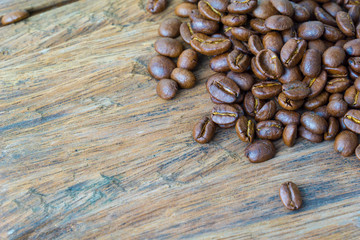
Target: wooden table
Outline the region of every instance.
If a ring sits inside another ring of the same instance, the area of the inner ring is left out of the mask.
[[[147,61],[154,55],[153,44],[157,37],[157,29],[160,22],[173,15],[174,8],[181,0],[171,1],[166,11],[156,16],[145,13],[145,0],[135,2],[130,0],[80,0],[55,8],[45,8],[60,0],[1,0],[0,15],[15,9],[37,9],[44,7],[44,11],[16,24],[0,28],[0,196],[0,239],[308,239],[358,239],[360,234],[360,161],[354,157],[344,158],[333,152],[333,141],[315,144],[299,139],[294,147],[288,149],[280,140],[275,143],[278,151],[275,159],[259,164],[251,164],[244,156],[245,144],[240,141],[233,129],[219,129],[214,140],[206,145],[197,144],[191,137],[192,125],[202,116],[208,114],[212,107],[204,83],[212,73],[208,67],[208,59],[203,57],[201,66],[195,73],[199,81],[194,89],[181,90],[173,101],[165,101],[157,97],[155,90],[156,81],[149,76],[146,69]],[[304,202],[302,210],[294,212],[287,211],[278,198],[279,185],[289,179],[299,185]]]

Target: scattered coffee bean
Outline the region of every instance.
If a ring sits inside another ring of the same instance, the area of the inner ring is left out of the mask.
[[[2,16],[1,21],[1,22],[3,26],[18,22],[29,17],[29,13],[27,11],[23,10],[19,10],[17,11],[11,12]]]
[[[260,163],[268,160],[274,157],[276,153],[276,150],[274,145],[271,141],[267,140],[257,140],[246,147],[245,151],[245,155],[249,160],[250,162],[255,163]]]
[[[283,135],[282,136],[284,144],[288,146],[288,147],[292,147],[295,143],[297,137],[297,133],[298,129],[297,130],[297,125],[294,124],[290,124],[286,126],[285,127],[283,131]]]
[[[216,125],[211,119],[207,117],[203,117],[200,121],[196,123],[193,129],[193,137],[196,142],[203,144],[209,142],[213,137],[215,133],[216,129]]]
[[[274,120],[265,120],[267,121],[262,121],[256,124],[256,132],[257,136],[261,139],[276,140],[282,137],[283,127],[280,121]]]
[[[286,182],[280,185],[279,195],[282,202],[285,207],[290,210],[296,210],[300,208],[302,204],[302,200],[299,189],[298,188],[296,184],[292,182]]]
[[[188,89],[186,88],[191,88],[195,86],[196,80],[195,76],[193,73],[186,69],[180,68],[176,68],[172,71],[171,75],[171,79],[175,80],[181,88]]]
[[[192,70],[197,66],[198,62],[198,57],[196,52],[192,49],[188,49],[184,51],[180,54],[180,55],[177,62],[177,67],[180,68],[189,69],[187,70]]]
[[[249,119],[248,119],[244,116],[240,116],[236,123],[235,129],[237,133],[237,134],[241,141],[246,142],[252,143],[255,137],[255,124],[253,120]]]
[[[345,157],[350,156],[354,154],[355,150],[359,143],[357,135],[351,131],[347,130],[344,130],[337,135],[335,139],[334,146],[335,151],[341,153],[341,155]]]
[[[156,51],[157,52],[162,55],[174,58],[179,56],[182,52],[183,50],[183,46],[180,41],[170,38],[160,38],[155,42],[154,47]]]
[[[157,85],[156,91],[159,97],[166,100],[169,100],[175,97],[176,94],[178,89],[178,85],[174,80],[168,79],[163,79],[159,81]]]
[[[197,5],[192,3],[187,3],[186,2],[179,4],[175,9],[175,15],[185,18],[190,16],[192,10],[193,10],[197,9]]]
[[[182,23],[181,21],[176,18],[171,18],[167,19],[163,22],[160,25],[158,32],[160,36],[165,37],[175,38],[179,36],[180,34],[180,26]]]
[[[169,58],[168,58],[164,56],[155,56],[149,61],[148,66],[148,72],[155,78],[159,80],[164,79],[169,79],[171,75],[171,73],[176,67],[175,63]]]

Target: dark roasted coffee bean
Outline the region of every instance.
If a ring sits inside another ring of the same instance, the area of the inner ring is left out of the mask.
[[[299,136],[311,142],[318,143],[322,142],[323,140],[323,135],[313,133],[307,130],[302,126],[300,126],[298,130],[298,132]]]
[[[305,109],[309,110],[313,110],[317,108],[326,104],[328,100],[329,95],[330,94],[324,91],[325,92],[323,92],[317,96],[312,98],[307,99],[307,100],[304,104]]]
[[[206,36],[207,35],[197,33],[192,36],[192,40],[190,42],[193,49],[205,55],[218,55],[223,53],[230,49],[231,45],[231,44],[230,40],[221,38],[213,38]]]
[[[294,15],[293,17],[296,22],[304,22],[310,19],[310,12],[304,7],[300,5],[293,2],[290,3],[292,4],[294,11]]]
[[[288,29],[292,27],[294,24],[291,18],[287,16],[281,15],[275,15],[268,17],[265,21],[265,26],[270,29],[278,31],[283,31]]]
[[[239,116],[238,111],[236,108],[230,105],[224,104],[220,104],[214,106],[211,113],[211,118],[216,124],[223,125],[235,124]]]
[[[169,58],[164,56],[154,56],[149,62],[147,68],[148,68],[148,72],[155,78],[159,80],[163,79],[167,79],[170,78],[171,74],[171,73],[176,67],[175,63]]]
[[[230,2],[227,8],[227,10],[231,13],[240,14],[244,14],[249,13],[254,9],[256,8],[257,4],[257,0],[232,0],[228,1]]]
[[[216,33],[219,29],[219,23],[215,21],[210,20],[203,17],[198,10],[192,10],[191,14],[190,15],[191,22],[191,26],[194,32],[201,33],[209,35]]]
[[[348,130],[345,130],[341,132],[336,136],[334,144],[334,150],[337,152],[341,153],[342,156],[346,157],[350,156],[354,154],[355,150],[359,143],[358,138],[356,134]]]
[[[303,57],[300,65],[300,69],[305,76],[312,77],[312,78],[316,77],[320,74],[321,70],[321,54],[316,50],[312,49],[308,49],[305,53]]]
[[[279,82],[271,81],[263,81],[253,85],[252,90],[253,95],[258,98],[261,99],[270,99],[278,95],[281,91],[281,85]]]
[[[244,72],[250,65],[250,63],[251,59],[249,55],[245,54],[238,50],[233,50],[228,54],[227,59],[228,64],[232,72]]]
[[[360,19],[360,4],[358,5],[353,5],[348,11],[348,13],[352,20],[354,24],[359,23]]]
[[[201,120],[196,123],[193,129],[193,137],[196,142],[203,144],[209,142],[213,137],[215,133],[216,129],[216,125],[211,119],[207,117],[203,117]]]
[[[161,23],[159,27],[158,32],[160,36],[165,37],[175,38],[179,36],[180,34],[180,26],[182,22],[179,19],[175,18],[170,18]]]
[[[325,88],[326,91],[330,93],[336,93],[345,91],[349,86],[350,86],[351,82],[348,78],[334,78],[327,82],[327,84]]]
[[[324,25],[322,22],[318,21],[309,21],[301,24],[300,25],[298,29],[298,33],[300,38],[307,40],[314,40],[318,39],[323,35],[324,31]]]
[[[158,96],[163,99],[168,100],[174,98],[178,90],[178,84],[174,80],[168,79],[161,79],[157,84],[156,91]]]
[[[324,25],[325,30],[324,31],[323,38],[328,41],[335,42],[339,41],[345,38],[345,36],[338,28],[328,25]]]
[[[187,70],[192,70],[197,66],[198,62],[198,57],[196,52],[192,49],[188,49],[184,51],[180,54],[180,55],[177,62],[177,67],[180,68],[189,69]]]
[[[360,57],[352,57],[348,59],[348,63],[350,67],[353,71],[358,72],[360,73]],[[357,89],[360,89],[360,79],[359,82],[358,86],[359,88]]]
[[[284,70],[281,62],[276,54],[272,51],[268,49],[263,49],[265,50],[260,51],[256,56],[255,62],[256,66],[261,73],[268,77],[272,79],[277,79],[283,74]]]
[[[355,152],[355,154],[358,159],[360,160],[360,144],[356,147]]]
[[[194,87],[196,82],[196,79],[194,74],[190,71],[186,69],[179,68],[175,68],[172,72],[171,75],[171,79],[175,80],[181,88],[185,88],[185,89]]]
[[[359,90],[357,90],[355,86],[350,86],[345,92],[344,96],[344,100],[348,103],[349,107],[354,108],[360,108],[360,94]]]
[[[295,143],[297,137],[297,133],[298,129],[297,130],[297,125],[293,124],[292,124],[285,126],[282,136],[284,144],[288,146],[288,147],[292,147]]]
[[[360,134],[360,110],[356,110],[352,109],[347,112],[344,117],[344,123],[347,129],[348,129],[358,134]]]
[[[280,54],[280,52],[284,44],[282,38],[281,34],[275,31],[271,31],[264,36],[262,41],[265,49],[269,49],[276,53],[276,54]]]
[[[336,27],[337,25],[335,18],[333,17],[322,8],[320,7],[316,7],[314,13],[316,17],[317,20],[320,21],[325,24],[331,25]]]
[[[244,109],[247,114],[252,117],[255,117],[256,113],[262,108],[265,103],[264,101],[259,99],[255,97],[254,96],[251,92],[247,92],[244,99]]]
[[[253,57],[251,60],[251,69],[253,73],[258,79],[262,80],[266,80],[269,78],[259,70],[256,64],[256,57]]]
[[[257,112],[255,116],[255,120],[258,121],[258,122],[272,119],[276,112],[277,107],[275,101],[273,100],[268,101],[270,102],[265,103],[263,107]]]
[[[257,55],[260,51],[264,49],[264,47],[260,37],[257,35],[251,35],[249,38],[248,43],[249,49],[252,54]]]
[[[316,7],[320,7],[319,6],[315,1],[311,0],[304,0],[298,3],[298,4],[306,8],[308,11],[310,15],[310,18],[313,19],[315,18],[315,13],[314,15],[315,9]]]
[[[286,15],[291,17],[294,13],[294,10],[292,5],[290,1],[288,0],[270,0],[270,1],[275,9],[280,13],[283,15]]]
[[[156,51],[157,52],[162,55],[164,56],[173,57],[173,58],[177,57],[181,54],[183,50],[183,46],[180,41],[170,38],[160,38],[155,42],[154,47]]]
[[[1,21],[1,22],[3,26],[18,22],[29,17],[29,13],[27,11],[23,10],[19,10],[17,11],[11,12],[2,16]],[[166,1],[164,0],[162,1],[158,1],[161,2]],[[148,2],[152,2],[152,0],[151,0]],[[155,13],[154,11],[153,13]]]
[[[283,127],[280,121],[274,120],[265,120],[267,121],[262,121],[256,124],[256,132],[257,136],[261,139],[276,140],[282,137]]]
[[[241,41],[248,41],[250,36],[254,34],[255,34],[255,32],[247,28],[243,27],[235,27],[231,28],[231,34],[237,39]]]
[[[360,39],[356,39],[346,42],[343,47],[347,54],[351,56],[360,56]]]
[[[227,77],[231,79],[239,86],[242,91],[249,91],[254,83],[254,78],[248,73],[242,73],[228,72]]]
[[[301,81],[303,78],[303,76],[298,66],[294,66],[296,67],[288,68],[284,68],[284,73],[278,80],[283,84],[288,83],[294,81]]]
[[[307,77],[304,78],[303,81],[310,89],[311,92],[308,97],[311,98],[318,96],[323,90],[325,88],[327,81],[327,75],[326,71],[322,71],[319,76],[313,78]]]
[[[335,139],[335,138],[338,133],[340,128],[339,121],[334,117],[330,117],[329,120],[329,126],[327,130],[324,135],[324,140],[328,140],[327,141]]]
[[[342,11],[342,10],[341,6],[340,6],[334,2],[326,2],[328,3],[324,3],[322,7],[333,17],[335,18],[336,17],[336,13],[340,11]]]
[[[192,3],[187,3],[186,2],[179,4],[175,9],[175,15],[185,18],[190,16],[192,10],[197,9],[197,5]]]
[[[304,101],[305,100],[292,100],[288,98],[287,98],[283,92],[281,92],[278,96],[278,102],[281,107],[287,110],[296,110],[300,108],[303,105]]]
[[[238,136],[243,142],[247,142],[252,143],[255,137],[255,124],[253,120],[249,119],[248,119],[244,116],[242,116],[237,120],[235,128]]]
[[[288,98],[292,100],[302,100],[306,98],[310,93],[310,89],[304,82],[298,81],[293,81],[282,85],[282,91],[285,95]]]
[[[345,59],[346,55],[344,50],[342,48],[335,46],[334,46],[327,49],[322,56],[322,60],[323,64],[329,67],[337,67],[341,65]]]
[[[252,14],[257,18],[266,19],[271,16],[274,15],[279,14],[279,13],[273,6],[269,0],[265,0],[263,1],[259,1],[258,6],[253,10]]]
[[[225,74],[218,73],[213,75],[209,78],[209,79],[207,83],[207,88],[212,97],[213,97],[218,100],[225,103],[234,103],[238,98],[240,94],[240,89],[236,83],[229,78],[227,78]]]
[[[216,72],[226,72],[230,71],[230,68],[227,61],[227,57],[229,53],[225,53],[216,56],[212,58],[211,59],[209,64],[211,69]]]
[[[268,28],[265,25],[265,20],[258,18],[254,18],[250,20],[250,27],[257,32],[262,34],[266,34],[268,32],[272,30]]]
[[[266,161],[274,157],[276,153],[276,150],[274,145],[271,141],[267,140],[257,140],[251,144],[246,147],[245,151],[245,155],[249,160],[250,162],[254,163],[258,163]]]
[[[336,78],[347,77],[348,75],[348,71],[346,67],[344,66],[340,66],[336,68],[326,67],[325,65],[324,69],[327,73],[329,78]]]
[[[341,118],[339,117],[343,117],[346,113],[348,109],[348,104],[342,99],[336,99],[338,100],[333,100],[328,103],[327,107],[327,111],[331,116]]]
[[[293,38],[286,42],[284,46],[282,47],[280,55],[282,63],[283,63],[285,67],[290,68],[291,68],[297,65],[301,60],[304,54],[307,47],[307,44],[305,40],[304,40]]]
[[[284,110],[280,110],[276,113],[275,118],[275,119],[279,121],[284,125],[294,124],[297,125],[300,123],[300,113],[299,113],[295,111]]]
[[[336,21],[339,28],[346,36],[351,37],[355,36],[355,27],[353,22],[348,13],[343,11],[339,11],[336,15]]]
[[[310,49],[314,49],[318,51],[322,54],[324,53],[327,48],[327,46],[326,46],[324,41],[320,39],[318,39],[316,40],[308,41],[308,48]]]
[[[302,204],[302,200],[299,189],[298,189],[297,185],[292,182],[286,182],[282,184],[281,184],[279,193],[281,201],[286,208],[290,210],[296,210],[300,208]]]
[[[326,131],[328,126],[327,121],[323,118],[319,116],[313,112],[306,112],[301,115],[300,121],[302,125],[303,126],[309,131],[316,134],[324,134]]]
[[[191,24],[188,22],[183,22],[180,26],[180,34],[182,38],[186,43],[190,44],[191,38],[191,37],[194,33],[191,27]]]
[[[198,3],[198,8],[200,13],[207,19],[215,21],[220,22],[221,18],[226,10],[228,4],[226,0],[200,0]]]
[[[231,27],[238,27],[245,24],[247,20],[247,15],[239,15],[233,14],[229,14],[225,16],[222,16],[221,18],[221,22],[225,25]]]

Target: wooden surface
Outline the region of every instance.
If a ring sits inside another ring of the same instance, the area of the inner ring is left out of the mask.
[[[315,144],[299,139],[294,148],[288,148],[280,141],[276,141],[277,157],[261,164],[251,164],[244,156],[245,144],[238,139],[233,129],[217,131],[215,139],[210,144],[200,145],[192,140],[191,131],[194,122],[209,112],[212,106],[204,85],[206,78],[212,74],[208,67],[208,59],[203,56],[201,65],[195,73],[199,80],[195,88],[181,91],[173,101],[165,101],[157,97],[155,91],[156,81],[147,75],[146,62],[154,55],[153,44],[157,37],[158,23],[173,15],[174,6],[181,0],[171,1],[166,11],[158,15],[150,15],[145,12],[145,1],[115,0],[82,0],[37,14],[20,23],[0,28],[0,239],[320,239],[358,239],[360,232],[360,161],[354,157],[344,158],[333,152],[333,141]],[[304,201],[303,208],[296,212],[286,211],[278,197],[278,189],[281,183],[288,180],[298,183]],[[40,8],[56,0],[0,0],[0,15],[18,8]]]

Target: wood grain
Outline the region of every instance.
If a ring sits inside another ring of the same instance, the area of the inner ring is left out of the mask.
[[[16,24],[0,28],[2,38],[0,46],[0,194],[0,239],[307,239],[357,239],[360,232],[360,162],[354,157],[344,158],[333,152],[333,141],[315,144],[299,139],[294,147],[288,148],[280,141],[276,142],[277,154],[274,159],[260,164],[250,164],[244,155],[245,144],[238,139],[233,129],[218,130],[213,142],[205,145],[196,144],[191,137],[192,125],[202,116],[208,114],[212,107],[204,85],[206,80],[212,73],[209,69],[207,57],[202,57],[202,64],[195,72],[199,82],[194,89],[181,90],[173,101],[165,101],[157,97],[155,91],[156,81],[150,78],[146,70],[147,61],[154,55],[153,44],[157,37],[158,24],[173,14],[174,8],[181,0],[171,1],[166,11],[158,15],[149,15],[144,11],[145,1],[113,0],[83,0],[43,12]],[[290,179],[299,186],[304,202],[303,208],[296,212],[289,212],[282,205],[278,197],[278,189],[281,183]],[[11,9],[47,6],[50,1],[24,0],[15,1],[3,0],[0,4],[1,14]]]

